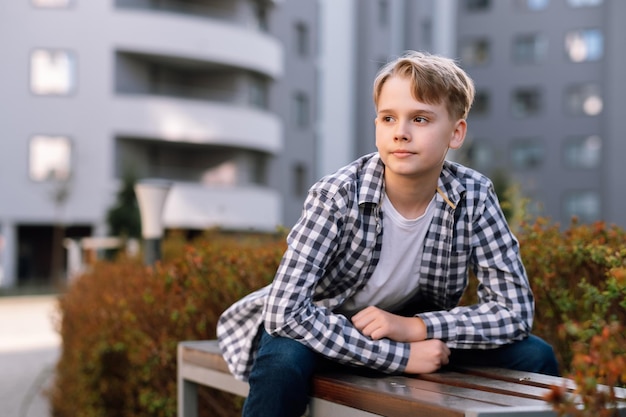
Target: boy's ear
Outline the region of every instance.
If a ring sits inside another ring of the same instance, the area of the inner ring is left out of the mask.
[[[464,141],[466,135],[467,129],[467,123],[465,119],[459,119],[456,123],[449,144],[449,148],[453,149],[457,149],[461,147]]]

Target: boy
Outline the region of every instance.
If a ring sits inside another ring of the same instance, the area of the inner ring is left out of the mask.
[[[534,301],[518,250],[518,243],[509,229],[489,180],[473,170],[445,160],[448,149],[458,149],[463,143],[467,128],[466,119],[474,97],[474,82],[451,59],[410,51],[382,68],[374,82],[375,125],[377,153],[366,155],[311,186],[301,217],[288,236],[288,247],[272,284],[243,298],[223,313],[218,324],[219,344],[234,376],[250,382],[250,393],[244,405],[244,416],[301,416],[306,408],[311,378],[316,366],[327,361],[389,373],[430,373],[449,363],[495,366],[557,375],[557,365],[550,345],[530,334],[534,310]],[[477,304],[458,308],[457,304],[466,286],[470,266],[480,281]]]

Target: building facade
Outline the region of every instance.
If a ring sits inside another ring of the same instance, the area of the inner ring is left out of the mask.
[[[626,3],[614,0],[466,0],[458,2],[457,55],[477,84],[477,98],[469,119],[469,135],[465,146],[469,163],[488,174],[503,173],[513,182],[519,184],[522,195],[530,200],[529,210],[534,214],[547,217],[567,227],[573,215],[585,223],[601,220],[626,228],[626,199],[623,194],[622,179],[626,174],[621,158],[626,155],[626,143],[618,126],[626,107],[618,100],[626,94],[626,83],[619,74],[626,63],[626,51],[621,44],[626,32],[620,21],[626,14]]]
[[[164,227],[199,230],[216,227],[232,230],[270,231],[297,218],[306,184],[312,182],[315,153],[314,113],[316,96],[315,44],[317,24],[317,3],[303,0],[123,0],[107,1],[57,0],[24,0],[0,4],[0,51],[5,60],[0,79],[0,123],[3,133],[0,151],[0,288],[49,282],[53,271],[63,271],[64,256],[58,260],[53,249],[65,237],[107,236],[106,214],[124,177],[165,179],[173,184],[164,209]]]
[[[278,226],[290,227],[297,219],[310,184],[363,154],[375,151],[372,83],[379,66],[408,49],[424,50],[458,59],[477,84],[477,97],[470,115],[468,137],[462,151],[449,155],[491,176],[505,176],[530,202],[528,210],[567,225],[573,215],[585,222],[604,220],[626,228],[626,199],[621,192],[626,148],[620,129],[626,86],[620,71],[626,64],[621,17],[626,15],[626,2],[615,0],[123,0],[102,2],[75,0],[21,0],[0,4],[0,51],[5,59],[0,78],[0,125],[4,134],[0,147],[0,289],[46,279],[59,263],[51,254],[53,243],[65,237],[107,236],[105,217],[125,176],[166,179],[174,184],[164,210],[165,227],[199,230],[214,226],[232,230],[273,230]]]
[[[361,155],[375,151],[374,123],[375,113],[372,97],[372,85],[377,72],[382,65],[409,49],[425,50],[449,56],[453,56],[456,45],[455,32],[456,0],[320,0],[320,101],[318,174],[323,175],[331,172]]]
[[[619,127],[625,108],[619,100],[626,95],[626,85],[619,72],[626,64],[626,49],[620,46],[626,32],[620,20],[626,13],[626,1],[611,0],[344,0],[338,8],[335,1],[321,1],[322,21],[344,22],[321,30],[322,38],[330,31],[322,49],[320,71],[325,74],[334,71],[335,79],[330,75],[322,77],[320,155],[321,172],[327,172],[362,154],[374,151],[374,110],[371,100],[371,84],[380,65],[408,49],[423,50],[455,58],[476,82],[477,96],[470,115],[467,139],[461,151],[451,153],[450,158],[463,162],[494,178],[504,179],[506,183],[519,186],[519,195],[529,202],[526,207],[530,214],[544,216],[567,227],[573,216],[586,223],[601,220],[626,228],[626,200],[621,183],[626,174],[620,159],[626,155],[626,145]],[[338,138],[348,138],[340,144]]]

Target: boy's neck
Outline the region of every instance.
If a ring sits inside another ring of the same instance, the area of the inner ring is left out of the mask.
[[[410,178],[385,175],[385,191],[390,201],[398,212],[406,218],[417,218],[423,214],[431,201],[436,192],[438,177],[433,180],[424,178],[416,180]]]

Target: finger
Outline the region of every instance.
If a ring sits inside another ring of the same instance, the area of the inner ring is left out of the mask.
[[[369,316],[368,311],[364,310],[361,310],[352,317],[352,322],[355,323],[360,323],[367,322]]]
[[[382,328],[379,327],[377,328],[371,332],[370,338],[374,340],[379,340],[385,337],[385,333]]]
[[[451,352],[449,348],[445,343],[444,346],[444,351],[448,357],[451,353]]]
[[[363,334],[372,338],[374,334],[379,328],[378,324],[374,321],[373,321],[369,323],[363,328]]]
[[[372,319],[367,317],[368,316],[362,316],[358,317],[354,316],[352,319],[352,322],[356,328],[362,331],[372,322]]]

